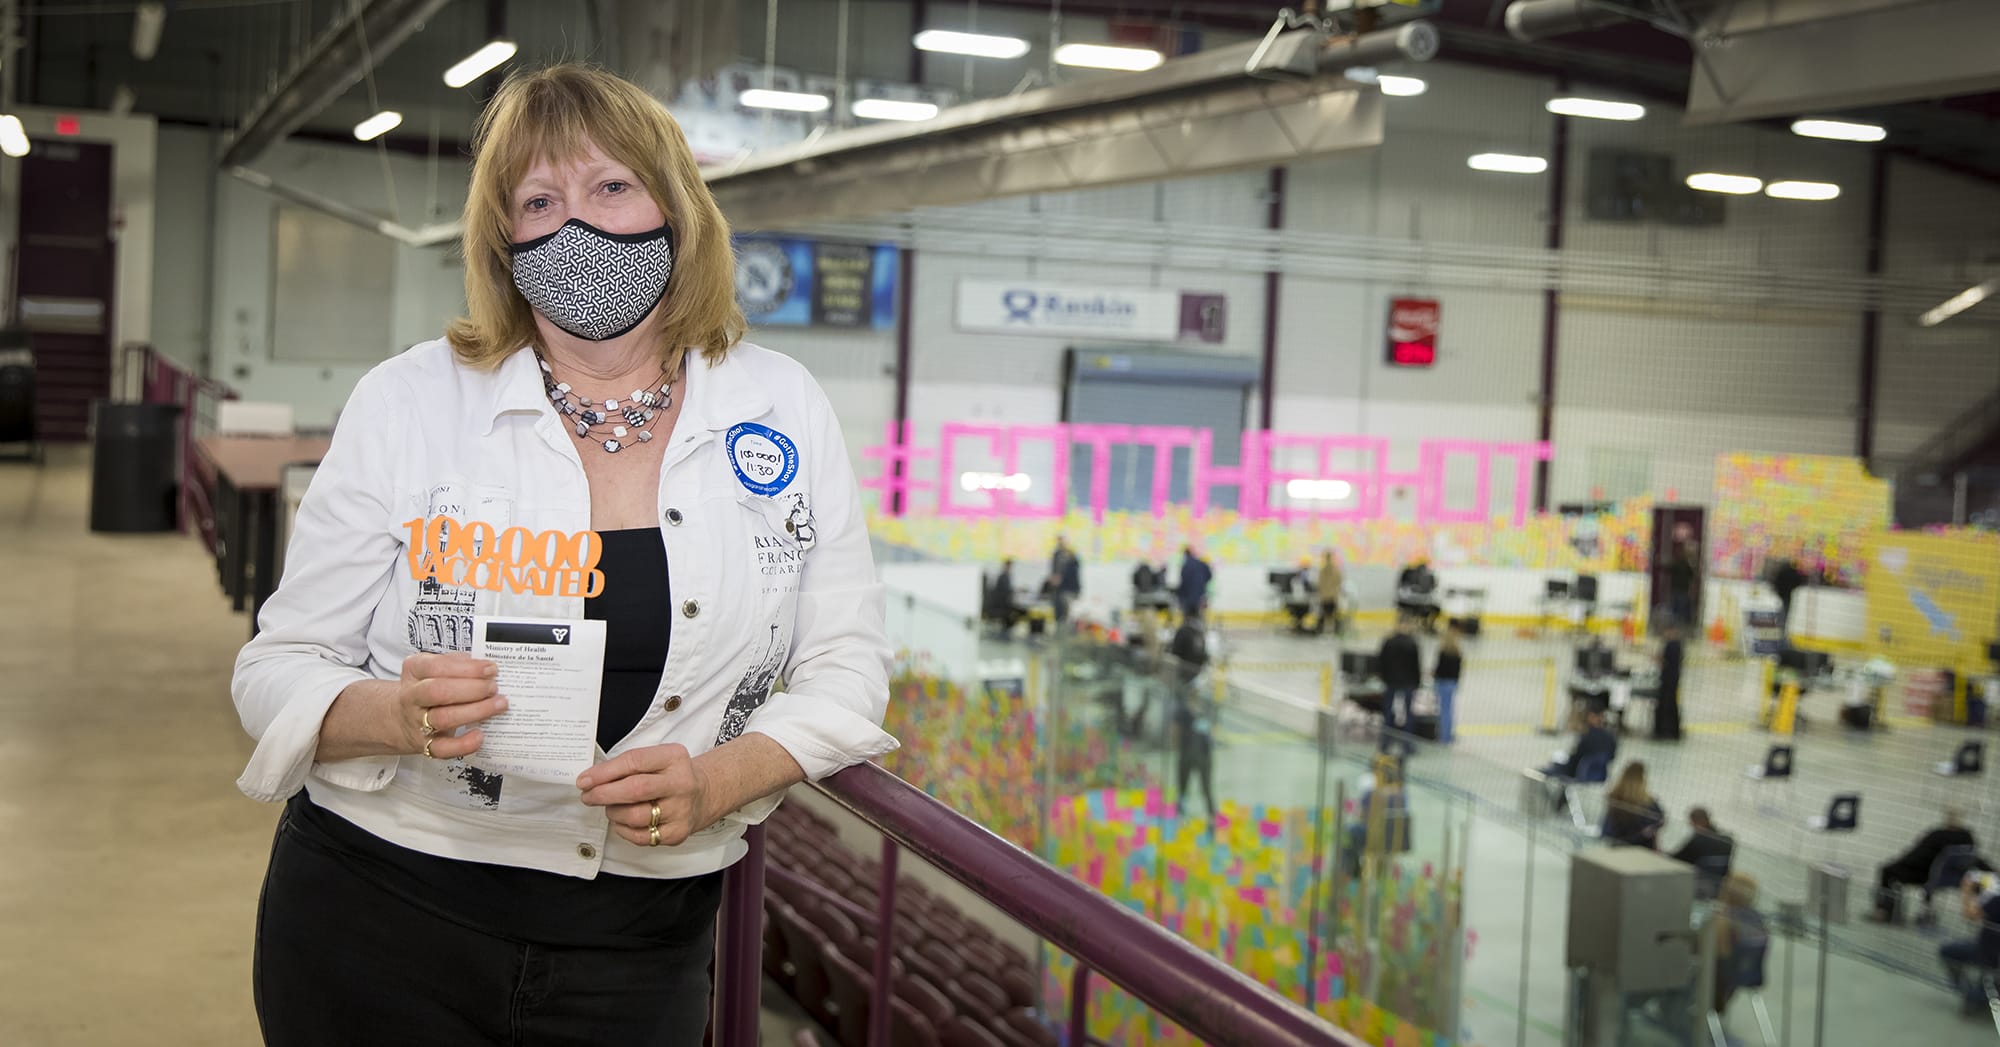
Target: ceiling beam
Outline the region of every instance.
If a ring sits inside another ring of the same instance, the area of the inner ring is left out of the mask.
[[[382,59],[399,47],[449,0],[358,0],[347,13],[322,33],[291,68],[281,75],[276,86],[255,105],[226,148],[219,165],[226,170],[252,162],[275,143],[284,139],[367,75]]]

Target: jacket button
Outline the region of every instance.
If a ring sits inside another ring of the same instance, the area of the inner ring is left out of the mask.
[[[585,860],[594,860],[597,855],[597,850],[592,844],[586,843],[578,844],[577,851],[579,857]]]
[[[684,517],[680,510],[676,508],[668,508],[665,513],[665,518],[670,525],[677,526],[682,524]]]
[[[697,600],[690,599],[683,603],[681,610],[684,617],[690,619],[696,618],[700,611],[700,606]]]
[[[673,695],[668,698],[663,705],[666,712],[674,712],[679,710],[683,703],[683,698],[679,695]]]

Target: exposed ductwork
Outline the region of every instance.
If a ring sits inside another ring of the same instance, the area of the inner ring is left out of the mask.
[[[1313,28],[1274,33],[1263,40],[1176,58],[1151,71],[1064,85],[955,107],[922,124],[863,128],[824,135],[791,147],[756,154],[704,171],[724,210],[740,228],[763,228],[794,221],[844,218],[1033,192],[1065,190],[1272,164],[1381,144],[1383,130],[1380,96],[1340,77],[1341,70],[1398,60],[1427,60],[1436,54],[1438,36],[1428,23],[1414,22],[1353,37],[1329,38]]]
[[[317,212],[414,247],[433,247],[455,242],[462,232],[462,221],[431,224],[417,229],[412,229],[329,197],[280,182],[261,172],[241,166],[225,168],[229,175],[272,195]]]
[[[355,0],[347,14],[322,33],[291,68],[280,75],[276,86],[253,107],[226,148],[219,164],[226,170],[251,163],[273,144],[284,139],[370,72],[374,64],[400,46],[449,0]]]

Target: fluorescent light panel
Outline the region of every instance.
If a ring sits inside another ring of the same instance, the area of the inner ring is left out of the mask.
[[[1856,142],[1879,142],[1887,137],[1886,129],[1877,125],[1826,119],[1800,119],[1792,122],[1791,131],[1800,136]]]
[[[1419,78],[1386,74],[1377,76],[1376,81],[1383,94],[1393,96],[1407,97],[1421,95],[1427,90],[1427,82]]]
[[[402,113],[394,111],[382,111],[357,124],[354,129],[354,134],[357,139],[364,142],[372,140],[400,125],[403,120]]]
[[[738,99],[741,104],[748,107],[812,113],[825,111],[831,105],[828,97],[823,94],[766,89],[750,89],[742,92]]]
[[[1539,157],[1499,153],[1482,153],[1468,157],[1467,166],[1475,170],[1505,173],[1531,174],[1544,172],[1548,165],[1547,159]]]
[[[1709,172],[1689,174],[1685,182],[1688,187],[1701,191],[1735,195],[1753,194],[1763,188],[1763,182],[1757,177]]]
[[[463,88],[513,57],[517,51],[517,44],[507,40],[493,40],[449,68],[443,75],[444,82],[451,88]]]
[[[1835,199],[1840,195],[1840,188],[1837,184],[1807,181],[1777,181],[1767,185],[1764,190],[1767,196],[1780,199],[1811,201],[1823,201]]]
[[[900,121],[923,121],[935,117],[939,111],[939,107],[933,103],[879,98],[864,98],[854,102],[851,108],[853,115],[866,119]]]
[[[1353,493],[1352,485],[1348,481],[1336,479],[1328,480],[1296,478],[1287,481],[1286,494],[1295,500],[1338,501],[1346,499]]]
[[[11,115],[0,115],[0,154],[16,158],[24,156],[30,151],[30,144],[23,125],[18,116]]]
[[[1054,53],[1054,60],[1061,65],[1122,71],[1145,71],[1159,66],[1164,60],[1160,53],[1153,49],[1082,43],[1070,43],[1059,46]]]
[[[1933,327],[1982,302],[1988,298],[2000,293],[2000,278],[1994,278],[1969,288],[1921,315],[1918,322],[1924,327]]]
[[[915,36],[913,42],[916,48],[926,51],[998,59],[1015,59],[1027,53],[1029,45],[1026,40],[1012,37],[945,30],[925,30]]]
[[[1548,112],[1563,116],[1620,121],[1635,121],[1644,117],[1646,111],[1644,106],[1634,103],[1579,97],[1560,97],[1549,100],[1545,106]]]

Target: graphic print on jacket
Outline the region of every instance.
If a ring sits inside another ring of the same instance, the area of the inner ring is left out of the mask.
[[[723,717],[715,745],[719,746],[737,738],[744,732],[748,719],[769,698],[784,662],[788,646],[779,640],[779,624],[770,625],[770,633],[762,656],[737,684]]]

